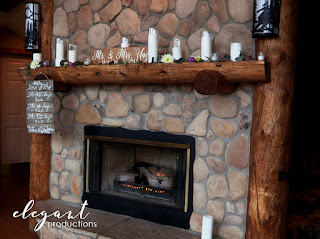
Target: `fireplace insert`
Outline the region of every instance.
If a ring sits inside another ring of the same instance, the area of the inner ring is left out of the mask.
[[[193,187],[193,165],[195,154],[195,139],[190,136],[169,134],[164,132],[156,132],[141,130],[130,130],[121,128],[92,126],[85,126],[85,164],[83,201],[87,200],[90,207],[115,213],[122,214],[163,224],[184,228],[189,228],[189,222],[192,211]]]

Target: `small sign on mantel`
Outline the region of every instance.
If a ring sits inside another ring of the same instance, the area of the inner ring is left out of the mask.
[[[53,80],[32,80],[30,81],[26,81],[26,118],[28,131],[29,133],[46,134],[55,134],[54,119],[54,113],[53,94],[54,84]]]
[[[113,62],[117,63],[120,58],[123,62],[129,63],[146,62],[148,61],[148,48],[146,47],[128,47],[126,48],[117,48],[97,49],[91,50],[91,62],[94,64],[107,64],[113,61]]]

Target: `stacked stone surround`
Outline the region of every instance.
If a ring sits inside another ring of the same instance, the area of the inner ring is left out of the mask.
[[[50,195],[54,199],[80,204],[83,188],[84,153],[83,142],[84,136],[83,129],[85,125],[96,125],[118,127],[136,130],[164,131],[175,134],[192,135],[196,140],[196,158],[194,164],[194,180],[193,211],[190,222],[191,231],[201,232],[202,215],[211,214],[214,218],[215,233],[224,238],[243,238],[245,233],[246,209],[248,181],[248,166],[253,87],[249,84],[242,84],[235,93],[225,96],[204,96],[197,93],[190,84],[176,85],[137,85],[105,84],[103,85],[91,85],[80,87],[74,87],[70,93],[56,93],[54,102],[56,115],[55,120],[57,133],[52,136],[52,157],[50,179]]]
[[[53,41],[57,37],[65,39],[66,43],[70,42],[78,45],[79,59],[90,56],[90,50],[98,48],[109,48],[121,46],[121,37],[125,36],[129,38],[132,45],[140,45],[145,46],[147,42],[148,28],[155,27],[159,32],[159,37],[158,42],[160,55],[171,51],[173,44],[173,39],[177,38],[181,39],[183,48],[183,57],[200,55],[200,31],[207,30],[215,35],[214,47],[214,51],[222,55],[229,53],[231,42],[241,42],[243,46],[243,52],[248,53],[254,53],[254,46],[251,35],[253,0],[218,0],[53,0],[55,9],[54,13],[53,36]],[[53,58],[55,51],[55,41],[52,42]]]
[[[248,170],[250,131],[252,116],[252,102],[253,86],[249,84],[241,84],[236,92],[230,95],[203,96],[197,93],[190,84],[174,85],[140,85],[103,84],[73,87],[70,93],[56,93],[55,98],[55,121],[57,133],[52,136],[52,155],[50,179],[50,193],[52,198],[80,205],[83,188],[83,126],[90,125],[113,126],[136,130],[140,129],[167,132],[194,136],[196,140],[196,157],[194,165],[194,211],[191,217],[190,225],[192,231],[201,232],[202,215],[209,214],[214,216],[214,232],[217,238],[244,238],[245,233],[248,181]],[[54,0],[54,10],[53,39],[60,37],[79,46],[79,59],[90,56],[90,51],[97,48],[116,47],[120,45],[122,35],[130,38],[132,45],[146,46],[148,27],[154,27],[159,30],[159,54],[171,52],[174,37],[181,39],[183,46],[183,57],[200,54],[200,32],[205,29],[215,34],[214,51],[221,55],[229,53],[231,42],[241,42],[245,53],[254,53],[254,43],[251,37],[252,0],[93,0]],[[53,60],[55,55],[54,40],[52,44]]]

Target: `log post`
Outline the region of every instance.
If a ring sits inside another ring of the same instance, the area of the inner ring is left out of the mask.
[[[50,198],[49,189],[49,180],[51,156],[51,135],[39,134],[31,134],[30,141],[30,166],[29,199],[34,201],[34,205],[33,210],[35,210],[37,202],[41,200],[46,200]],[[42,58],[50,61],[51,57],[51,43],[52,35],[53,13],[53,1],[40,0],[41,8],[41,22],[40,29],[41,45]],[[29,229],[33,231],[36,224],[36,219],[30,217],[29,222]]]
[[[251,239],[261,239],[286,238],[287,226],[288,202],[288,180],[280,177],[281,172],[288,172],[289,166],[292,137],[292,126],[294,83],[295,77],[296,50],[297,32],[297,22],[298,0],[282,0],[281,4],[280,23],[279,38],[256,39],[256,52],[264,52],[266,61],[270,63],[270,71],[271,83],[256,84],[253,100],[253,120],[251,132],[251,146],[249,172],[250,172],[249,182],[248,203],[246,238]]]
[[[30,178],[29,195],[29,199],[35,202],[33,209],[34,211],[36,208],[36,203],[41,200],[46,200],[50,198],[49,189],[49,176],[50,172],[51,152],[51,135],[41,134],[31,134],[30,159]],[[29,226],[30,230],[33,230],[36,223],[35,218],[30,218],[29,222]]]

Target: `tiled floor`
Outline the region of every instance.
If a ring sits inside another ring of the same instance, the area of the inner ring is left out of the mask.
[[[28,226],[28,219],[24,220],[21,218],[13,218],[12,213],[17,210],[21,212],[25,206],[28,201],[29,192],[28,181],[29,183],[29,178],[27,174],[21,174],[20,176],[10,177],[0,177],[0,239],[38,239],[38,236],[33,232],[29,231]]]

